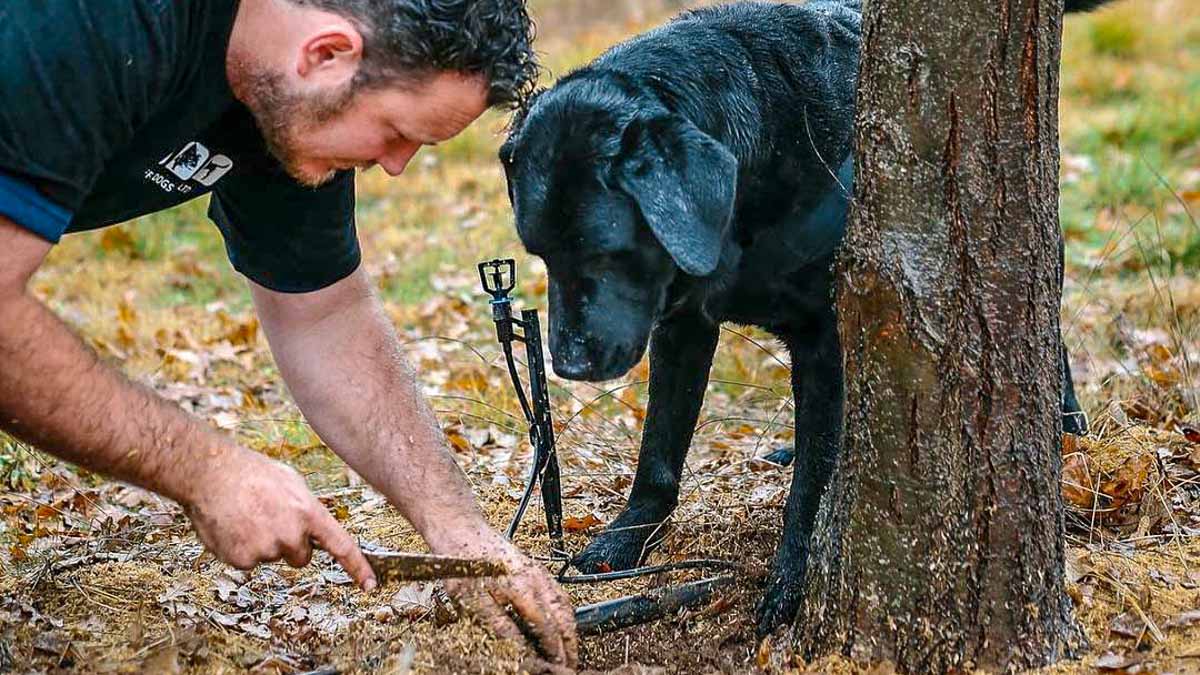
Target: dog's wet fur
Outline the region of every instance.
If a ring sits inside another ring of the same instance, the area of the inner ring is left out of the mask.
[[[795,466],[780,543],[757,617],[761,635],[794,617],[806,568],[808,538],[839,449],[844,379],[833,300],[834,253],[844,233],[853,179],[851,144],[860,35],[859,1],[815,0],[805,5],[747,2],[689,11],[663,26],[617,46],[536,97],[516,119],[501,152],[519,235],[528,251],[544,260],[549,274],[549,342],[555,373],[567,379],[597,381],[623,376],[650,349],[649,403],[635,480],[626,510],[574,560],[580,571],[620,570],[639,565],[677,503],[681,476],[723,322],[760,326],[779,338],[790,352],[795,411]],[[1070,432],[1084,431],[1064,352],[1064,427]]]

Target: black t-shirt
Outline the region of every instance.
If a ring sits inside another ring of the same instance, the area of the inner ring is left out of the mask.
[[[268,152],[249,111],[234,99],[226,77],[225,57],[238,0],[0,0],[0,177],[0,214],[53,243],[64,233],[94,229],[167,208],[212,192],[209,214],[222,232],[233,267],[259,284],[284,292],[305,292],[325,287],[354,271],[361,260],[354,225],[353,171],[344,172],[322,188],[311,189],[294,182]]]

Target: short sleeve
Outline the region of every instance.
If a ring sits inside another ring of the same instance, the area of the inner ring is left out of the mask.
[[[68,227],[72,213],[66,209],[51,201],[30,184],[0,171],[0,215],[10,220],[17,225],[35,234],[50,243],[57,243]]]
[[[300,293],[322,289],[348,276],[358,268],[361,258],[354,221],[354,171],[344,171],[328,184],[316,189],[305,188],[280,172],[254,172],[228,177],[213,192],[209,214],[222,232],[231,264],[239,272],[259,285],[279,292]]]
[[[160,98],[175,63],[164,47],[172,29],[171,14],[141,2],[99,3],[77,2],[0,2],[0,89],[6,100],[0,107],[0,170],[23,181],[59,207],[77,212],[108,159],[132,138],[135,129],[146,120],[154,101]]]

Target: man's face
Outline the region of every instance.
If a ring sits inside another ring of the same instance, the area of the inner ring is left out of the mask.
[[[283,78],[260,74],[249,74],[245,82],[248,94],[243,99],[254,115],[270,150],[296,181],[315,187],[329,181],[338,170],[368,167],[377,164],[391,175],[399,175],[422,146],[436,144],[458,135],[487,109],[487,89],[482,78],[444,71],[415,82],[369,88],[351,93],[348,86],[336,91],[304,96],[285,90]]]

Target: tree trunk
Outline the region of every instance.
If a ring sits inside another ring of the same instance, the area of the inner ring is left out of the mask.
[[[938,672],[971,667],[1008,670],[1045,665],[1076,652],[1085,642],[1064,589],[1064,513],[1059,490],[1061,467],[1059,312],[1061,289],[1061,235],[1058,222],[1058,80],[1063,0],[869,0],[865,5],[857,126],[856,202],[843,251],[837,302],[847,381],[845,445],[837,474],[826,494],[813,538],[808,583],[796,626],[797,645],[810,657],[837,650],[859,659],[891,660],[904,672]]]

